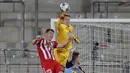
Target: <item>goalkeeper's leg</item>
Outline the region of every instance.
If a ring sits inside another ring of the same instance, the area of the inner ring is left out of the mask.
[[[69,51],[64,51],[66,52],[55,50],[54,51],[55,57],[58,62],[59,62],[61,66],[63,66],[64,69],[66,67],[66,63],[68,59],[69,55]]]

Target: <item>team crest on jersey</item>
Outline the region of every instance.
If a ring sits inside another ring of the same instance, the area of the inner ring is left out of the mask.
[[[52,50],[53,46],[50,44],[44,44],[44,46],[47,46],[51,48]]]
[[[51,69],[45,70],[43,67],[43,73],[52,73]]]

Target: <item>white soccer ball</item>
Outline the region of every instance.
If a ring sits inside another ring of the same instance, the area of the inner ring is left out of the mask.
[[[70,8],[70,7],[68,3],[61,3],[60,5],[60,9],[65,12],[71,9]]]

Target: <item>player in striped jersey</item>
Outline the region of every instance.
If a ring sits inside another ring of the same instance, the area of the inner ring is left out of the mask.
[[[72,38],[71,40],[71,36],[68,40],[69,41],[67,41],[63,44],[59,44],[55,41],[51,41],[53,37],[54,33],[54,30],[50,29],[47,29],[45,33],[45,38],[39,37],[41,36],[35,37],[37,38],[33,40],[32,43],[33,45],[37,45],[37,49],[39,54],[42,67],[43,71],[43,73],[64,73],[62,71],[62,67],[60,65],[55,59],[53,52],[53,48],[62,48],[69,44],[70,41],[71,43]]]

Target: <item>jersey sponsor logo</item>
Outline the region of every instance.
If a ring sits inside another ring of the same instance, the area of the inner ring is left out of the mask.
[[[50,44],[44,44],[44,46],[50,46]]]

